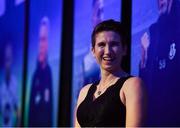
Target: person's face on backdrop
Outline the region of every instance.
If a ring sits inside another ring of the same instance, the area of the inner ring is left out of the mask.
[[[48,43],[48,29],[46,25],[42,25],[40,29],[39,38],[39,44],[40,42],[39,47],[39,62],[43,63],[43,61],[44,63],[47,57]]]
[[[97,61],[100,65],[101,69],[103,69],[109,71],[115,71],[115,72],[120,70],[120,67],[122,58],[126,53],[125,47],[123,47],[121,42],[121,38],[118,33],[111,31],[103,31],[98,33],[97,32],[95,39],[95,44],[94,48],[92,48],[93,55],[94,55]]]
[[[159,11],[160,15],[162,14],[166,14],[168,11],[169,0],[158,0]]]

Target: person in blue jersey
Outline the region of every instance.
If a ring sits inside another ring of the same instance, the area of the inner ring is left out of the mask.
[[[4,68],[3,75],[3,79],[2,83],[0,87],[0,116],[2,116],[2,118],[1,123],[0,121],[1,126],[6,127],[10,127],[16,126],[20,125],[18,124],[20,116],[20,106],[18,98],[18,85],[17,80],[14,74],[13,73],[12,69],[13,59],[13,47],[11,43],[10,42],[6,42],[4,49],[3,57],[3,70]]]
[[[43,17],[40,25],[39,38],[39,52],[36,69],[33,75],[31,83],[30,103],[29,110],[29,126],[52,126],[52,122],[53,118],[52,119],[53,107],[52,87],[52,74],[51,69],[48,63],[48,58],[47,54],[48,50],[48,37],[49,21],[47,17]]]
[[[142,55],[140,63],[140,76],[144,81],[147,85],[150,99],[149,98],[150,104],[148,124],[151,126],[180,126],[180,118],[176,115],[180,114],[179,108],[180,106],[180,99],[179,90],[180,88],[178,84],[180,81],[178,74],[180,74],[180,67],[179,69],[180,61],[180,35],[179,37],[180,31],[180,0],[158,0],[159,17],[156,22],[152,24],[149,28],[149,32],[144,33],[141,39],[142,51]]]
[[[92,33],[92,53],[100,67],[101,75],[100,80],[87,85],[82,88],[80,92],[77,104],[75,127],[116,127],[133,126],[131,127],[143,126],[145,122],[146,112],[146,97],[147,99],[146,93],[143,82],[139,77],[134,77],[125,72],[121,67],[122,62],[122,58],[126,55],[127,47],[125,39],[126,37],[125,30],[120,22],[110,19],[97,24]]]

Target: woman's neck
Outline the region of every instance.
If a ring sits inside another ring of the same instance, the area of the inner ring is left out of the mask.
[[[111,81],[112,81],[113,84],[116,80],[117,79],[126,75],[128,74],[126,73],[121,69],[119,69],[119,70],[114,72],[110,72],[105,70],[101,70],[101,77],[100,84],[105,85],[105,83],[107,83]]]

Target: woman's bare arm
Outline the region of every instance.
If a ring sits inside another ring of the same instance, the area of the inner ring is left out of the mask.
[[[147,96],[145,88],[143,83],[141,79],[137,77],[131,77],[133,78],[129,78],[124,84],[122,90],[124,94],[125,98],[126,112],[126,126],[129,127],[129,126],[136,127],[143,126],[145,122],[146,114],[147,100]]]

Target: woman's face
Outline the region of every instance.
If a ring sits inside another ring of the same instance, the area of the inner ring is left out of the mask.
[[[95,45],[92,49],[93,54],[95,57],[97,61],[100,65],[101,69],[103,69],[109,71],[117,71],[121,69],[121,66],[120,68],[122,58],[126,53],[126,48],[122,46],[121,39],[121,38],[118,33],[111,31],[104,31],[97,33],[95,39]]]

